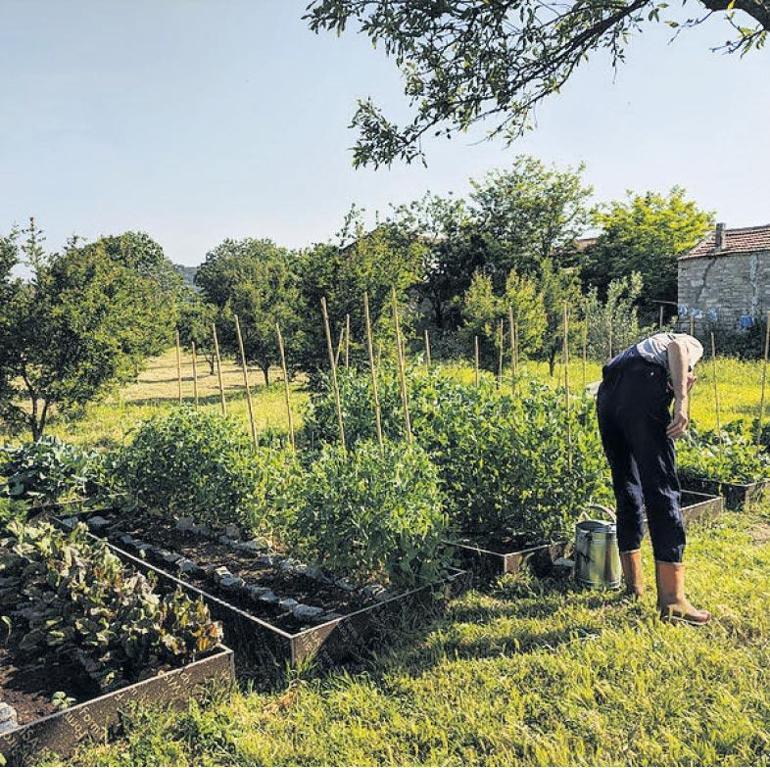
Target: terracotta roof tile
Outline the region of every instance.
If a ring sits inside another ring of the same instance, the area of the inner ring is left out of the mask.
[[[719,251],[715,251],[715,231],[713,230],[705,237],[689,252],[681,256],[679,260],[702,257],[710,257],[760,251],[770,251],[770,224],[760,226],[731,229],[725,229],[725,247]]]

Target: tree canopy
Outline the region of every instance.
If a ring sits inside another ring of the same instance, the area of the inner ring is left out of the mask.
[[[598,52],[607,53],[614,67],[623,61],[630,38],[652,24],[665,23],[672,27],[696,25],[716,12],[724,12],[736,35],[723,46],[727,51],[745,53],[764,44],[770,25],[770,0],[696,0],[696,18],[682,21],[671,14],[662,0],[581,0],[569,3],[544,3],[539,0],[312,0],[305,17],[313,31],[329,30],[341,34],[351,24],[394,59],[404,77],[404,89],[414,114],[406,125],[394,124],[370,98],[360,100],[351,123],[360,132],[352,153],[354,165],[388,165],[398,158],[409,162],[424,158],[421,141],[426,135],[449,136],[487,120],[490,136],[501,135],[511,141],[530,125],[533,110],[540,102],[561,89],[582,63]]]

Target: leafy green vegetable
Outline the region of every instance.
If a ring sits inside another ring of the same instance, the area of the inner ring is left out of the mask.
[[[11,649],[16,653],[46,663],[65,660],[78,664],[102,690],[110,690],[139,679],[162,664],[184,664],[215,647],[221,638],[221,627],[212,620],[203,601],[192,601],[180,591],[160,597],[154,590],[154,582],[123,565],[103,542],[93,542],[82,523],[66,534],[47,523],[31,525],[15,521],[8,524],[7,535],[0,542],[0,613],[11,615],[14,633],[20,633],[20,639]]]
[[[702,432],[692,425],[688,435],[678,443],[677,450],[678,465],[681,474],[733,483],[752,483],[770,478],[770,455],[762,445],[756,445],[751,431],[747,429],[742,421],[735,421],[724,426],[721,432],[714,430]]]
[[[293,537],[286,537],[299,555],[359,582],[374,579],[385,579],[395,587],[408,587],[433,581],[443,575],[450,563],[450,554],[442,542],[446,536],[447,520],[443,512],[437,472],[424,450],[417,446],[387,442],[383,452],[375,441],[362,440],[346,455],[339,446],[326,446],[295,488],[295,517],[290,526]]]

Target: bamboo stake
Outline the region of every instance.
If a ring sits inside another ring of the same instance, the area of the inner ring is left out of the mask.
[[[583,328],[582,351],[582,387],[584,391],[587,385],[587,354],[588,332],[588,319],[587,314],[585,315]]]
[[[194,403],[197,409],[199,405],[197,366],[196,351],[196,346],[194,341],[192,341],[192,359],[193,381]]]
[[[253,406],[249,383],[247,366],[241,330],[238,316],[236,314],[234,318],[242,366],[244,388],[246,393],[248,413],[250,424],[252,440],[256,448],[258,444],[257,434],[254,417]]]
[[[563,309],[563,353],[564,375],[565,397],[565,407],[567,434],[568,458],[568,465],[571,470],[572,466],[572,441],[570,417],[570,400],[569,377],[569,316],[567,303],[565,303]]]
[[[351,332],[350,315],[346,313],[345,330],[345,349],[344,364],[347,369],[349,367],[350,351],[350,341],[351,343],[350,334]]]
[[[513,351],[515,363],[517,371],[523,369],[523,365],[524,364],[520,365],[519,358],[519,326],[518,322],[514,322],[514,336]]]
[[[613,354],[613,328],[611,318],[609,322],[608,335],[609,356],[609,360],[612,360]]]
[[[325,297],[321,297],[321,305],[329,359],[331,370],[332,382],[335,400],[340,437],[340,442],[344,453],[347,453],[344,426],[339,388],[337,379],[336,362],[332,341],[327,306]]]
[[[344,332],[345,328],[343,323],[340,328],[340,332],[338,342],[336,347],[335,360],[335,366],[339,367],[342,351],[344,340]]]
[[[289,380],[283,339],[279,324],[276,322],[276,331],[280,357],[283,374],[284,382],[285,401],[287,412],[290,442],[292,450],[296,450],[294,426],[292,412],[290,402],[290,395]]]
[[[757,434],[757,443],[761,443],[762,432],[764,417],[766,394],[766,387],[768,363],[768,359],[770,351],[770,312],[768,312],[765,339],[763,368],[762,375],[761,394]]]
[[[474,349],[475,371],[475,386],[478,387],[479,385],[479,340],[477,334],[474,338]]]
[[[504,334],[504,321],[501,319],[498,324],[498,360],[497,383],[497,389],[500,389],[502,385],[503,371],[503,367],[504,363],[503,358]]]
[[[376,428],[378,441],[382,452],[384,453],[384,442],[382,430],[381,415],[381,407],[379,399],[376,364],[375,363],[369,302],[367,293],[364,293],[364,308],[367,344],[367,349],[371,373],[373,398],[375,412]]]
[[[178,329],[175,333],[176,355],[177,378],[178,386],[178,401],[181,406],[182,403],[182,386],[181,363],[180,336]]]
[[[659,314],[659,330],[662,330],[664,325],[664,305],[661,304]]]
[[[711,341],[712,363],[714,396],[715,404],[716,420],[717,430],[721,437],[721,420],[720,405],[718,387],[716,362],[715,339],[713,331],[710,333]]]
[[[431,351],[429,333],[426,328],[424,332],[425,350],[425,357],[426,366],[429,370],[431,366]]]
[[[402,403],[404,414],[405,427],[407,443],[411,444],[413,440],[409,410],[408,394],[406,385],[405,364],[401,337],[400,324],[395,289],[393,287],[391,293],[396,338],[399,378]]]
[[[212,329],[218,378],[218,383],[220,394],[221,406],[222,414],[226,416],[227,412],[226,402],[224,388],[223,384],[222,369],[219,346],[215,323],[212,323]]]
[[[508,310],[509,329],[511,349],[511,365],[512,387],[512,394],[515,394],[517,379],[517,372],[516,337],[515,326],[512,306],[509,305]]]

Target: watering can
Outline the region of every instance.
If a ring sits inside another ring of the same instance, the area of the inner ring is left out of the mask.
[[[617,538],[616,520],[615,515],[609,508],[596,504],[589,504],[588,508],[601,511],[610,521],[590,518],[585,510],[576,524],[575,535],[575,577],[579,584],[593,588],[605,588],[618,589],[621,584],[621,568]]]

